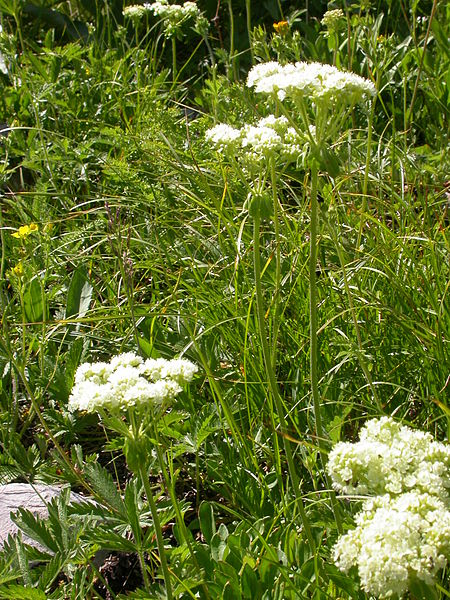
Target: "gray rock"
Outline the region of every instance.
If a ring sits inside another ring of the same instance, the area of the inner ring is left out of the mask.
[[[9,535],[15,535],[18,531],[18,527],[11,519],[10,515],[15,513],[20,508],[24,508],[30,511],[35,515],[43,519],[48,518],[48,511],[47,506],[52,500],[60,495],[62,487],[54,485],[17,483],[0,485],[0,551]],[[22,533],[22,539],[27,544],[43,549],[37,542],[26,535]],[[79,502],[86,501],[86,498],[72,491],[70,497],[70,502]]]

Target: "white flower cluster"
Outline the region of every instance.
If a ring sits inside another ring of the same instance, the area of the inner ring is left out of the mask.
[[[428,584],[433,584],[437,572],[446,566],[450,551],[450,512],[438,497],[427,494],[409,492],[393,498],[387,494],[365,502],[361,511],[356,518],[357,527],[339,539],[334,549],[334,559],[339,569],[346,572],[353,566],[357,565],[362,587],[368,593],[383,598],[388,598],[394,595],[402,596],[407,590],[412,575]]]
[[[205,137],[217,150],[234,153],[245,162],[258,162],[264,157],[275,154],[285,159],[295,159],[303,152],[307,137],[299,135],[295,129],[289,125],[287,118],[270,115],[261,119],[254,125],[246,125],[240,129],[234,128],[225,124],[219,124],[207,131]]]
[[[326,27],[330,31],[334,31],[338,28],[342,21],[344,17],[344,12],[340,9],[336,9],[332,10],[326,11],[321,21],[321,24]]]
[[[157,0],[150,5],[150,9],[154,15],[162,19],[164,28],[164,34],[167,38],[176,35],[182,24],[189,19],[197,19],[201,18],[201,13],[195,2],[189,1],[184,2],[184,4],[169,4],[167,0]]]
[[[448,445],[435,441],[430,434],[413,430],[396,422],[390,417],[367,422],[360,434],[360,439],[356,444],[338,443],[330,454],[327,469],[337,490],[346,494],[370,494],[376,497],[366,499],[356,519],[356,528],[345,535],[340,537],[334,549],[334,558],[338,567],[346,573],[352,566],[357,566],[361,584],[365,591],[381,598],[404,595],[413,577],[431,585],[438,571],[446,566],[450,553],[450,449]]]
[[[258,92],[275,95],[281,101],[287,97],[294,98],[310,98],[315,101],[322,101],[337,104],[354,104],[362,100],[363,96],[373,96],[376,92],[375,86],[368,80],[353,73],[341,71],[333,66],[315,62],[311,63],[299,62],[292,64],[282,65],[274,61],[255,65],[248,73],[247,86],[254,88]]]
[[[150,5],[147,3],[140,5],[131,5],[123,8],[123,13],[124,17],[131,18],[129,19],[137,20],[141,19],[144,15],[148,13],[150,9]]]
[[[423,493],[427,493],[437,496],[445,502],[449,502],[450,482],[450,446],[435,441],[430,434],[413,430],[400,424],[388,417],[369,421],[360,432],[360,441],[354,444],[340,442],[330,451],[327,469],[334,483],[335,489],[345,494],[380,495],[386,494],[394,495],[414,490]]]
[[[133,353],[129,352],[113,357],[110,362],[84,363],[78,369],[75,376],[75,384],[69,399],[68,408],[73,411],[77,410],[92,412],[102,409],[112,410],[140,405],[148,403],[158,405],[173,398],[182,391],[182,385],[191,381],[198,369],[196,365],[185,359],[166,360],[162,359],[149,359],[145,360]]]

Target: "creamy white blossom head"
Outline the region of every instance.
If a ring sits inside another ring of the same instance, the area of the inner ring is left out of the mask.
[[[360,440],[356,443],[337,443],[330,453],[327,468],[336,490],[345,494],[399,494],[413,490],[438,496],[445,502],[450,502],[450,445],[434,441],[430,434],[404,426],[388,417],[368,421],[360,432]]]
[[[132,5],[124,7],[123,12],[124,16],[133,20],[137,20],[141,19],[144,15],[148,13],[150,9],[148,4],[144,4],[140,5]]]
[[[269,115],[252,125],[246,125],[239,129],[223,124],[219,124],[207,131],[205,136],[214,146],[218,151],[232,152],[235,158],[242,161],[245,166],[253,163],[257,163],[263,158],[273,157],[285,161],[295,161],[304,151],[307,136],[299,134],[294,128],[289,126],[288,120],[285,116],[277,117]]]
[[[210,142],[218,150],[231,150],[237,146],[242,134],[241,130],[226,124],[218,124],[206,132],[205,139]]]
[[[196,365],[185,359],[148,359],[144,361],[141,357],[131,352],[112,357],[111,362],[88,363],[82,364],[78,369],[75,376],[75,384],[69,399],[68,406],[70,410],[79,410],[89,412],[94,412],[102,409],[117,410],[148,404],[158,405],[171,400],[182,391],[182,386],[191,381],[198,369]]]
[[[375,86],[368,80],[353,73],[342,71],[331,65],[314,62],[312,63],[298,62],[294,64],[287,64],[283,66],[275,62],[258,64],[249,71],[247,82],[248,87],[254,88],[256,92],[275,95],[280,101],[288,97],[293,98],[309,98],[314,101],[326,101],[334,104],[339,103],[354,104],[362,100],[364,96],[374,95],[376,91]]]
[[[394,595],[402,596],[407,590],[413,578],[423,581],[428,584],[433,584],[438,571],[446,567],[450,552],[450,512],[444,503],[435,496],[414,492],[410,492],[391,498],[388,494],[364,502],[362,511],[356,516],[356,528],[345,535],[340,537],[334,548],[334,559],[339,569],[347,573],[351,567],[357,567],[362,587],[368,593],[381,598],[389,598]]]
[[[332,10],[326,11],[320,23],[327,28],[329,32],[333,32],[339,29],[342,24],[343,24],[345,16],[343,11],[340,9],[336,9]]]
[[[200,19],[201,13],[196,3],[191,1],[187,1],[182,4],[169,4],[167,0],[156,0],[156,1],[148,5],[153,14],[161,19],[163,24],[164,34],[167,37],[171,37],[177,34],[184,22],[191,19]]]

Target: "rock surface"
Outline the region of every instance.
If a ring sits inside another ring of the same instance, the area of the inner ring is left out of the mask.
[[[59,496],[62,490],[61,486],[42,484],[14,483],[0,486],[0,550],[9,536],[18,533],[18,527],[11,519],[10,514],[16,512],[20,508],[24,508],[32,512],[43,519],[46,519],[48,515],[47,505],[53,499]],[[71,502],[77,502],[86,501],[86,498],[72,491],[70,495]],[[25,543],[36,547],[42,549],[38,543],[22,533],[22,538]]]

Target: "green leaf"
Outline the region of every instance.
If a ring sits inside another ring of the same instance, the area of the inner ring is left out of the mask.
[[[32,539],[36,541],[44,547],[53,552],[57,552],[58,548],[57,544],[50,533],[47,526],[47,521],[40,516],[36,516],[30,511],[23,508],[19,508],[16,514],[11,516],[12,519],[24,533]]]
[[[89,308],[92,297],[93,288],[89,281],[87,270],[84,268],[79,268],[74,271],[68,290],[66,305],[66,319],[75,316],[78,318],[84,317]]]
[[[255,597],[255,592],[258,583],[256,575],[254,571],[248,563],[246,563],[243,568],[241,574],[241,587],[242,593],[244,598],[251,600]]]
[[[126,517],[124,505],[115,483],[110,473],[100,465],[97,463],[88,463],[85,467],[85,474],[98,496],[109,506],[115,510],[124,517]]]
[[[135,539],[139,540],[142,534],[141,530],[139,514],[140,513],[138,504],[139,500],[138,487],[136,481],[131,480],[126,487],[124,497],[124,503],[126,510],[128,520]]]
[[[216,532],[216,527],[213,509],[213,507],[211,503],[204,501],[200,504],[199,511],[199,522],[201,531],[206,542],[210,544],[212,538]]]
[[[439,596],[435,589],[424,582],[419,580],[414,580],[410,582],[409,589],[413,596],[422,600],[438,600]]]
[[[222,600],[240,600],[242,597],[240,591],[237,586],[234,582],[230,580],[226,584],[224,588],[222,596]]]
[[[60,32],[68,37],[72,40],[76,40],[80,39],[85,40],[89,37],[89,32],[86,23],[79,21],[73,21],[66,15],[58,11],[42,6],[38,6],[32,3],[27,3],[23,8],[23,12],[28,14]]]
[[[9,585],[4,587],[0,588],[0,599],[23,600],[47,600],[47,596],[41,589],[31,588],[19,585]]]
[[[39,279],[35,277],[29,283],[26,287],[23,297],[24,309],[26,319],[28,323],[37,323],[43,320],[44,309],[42,288]]]

